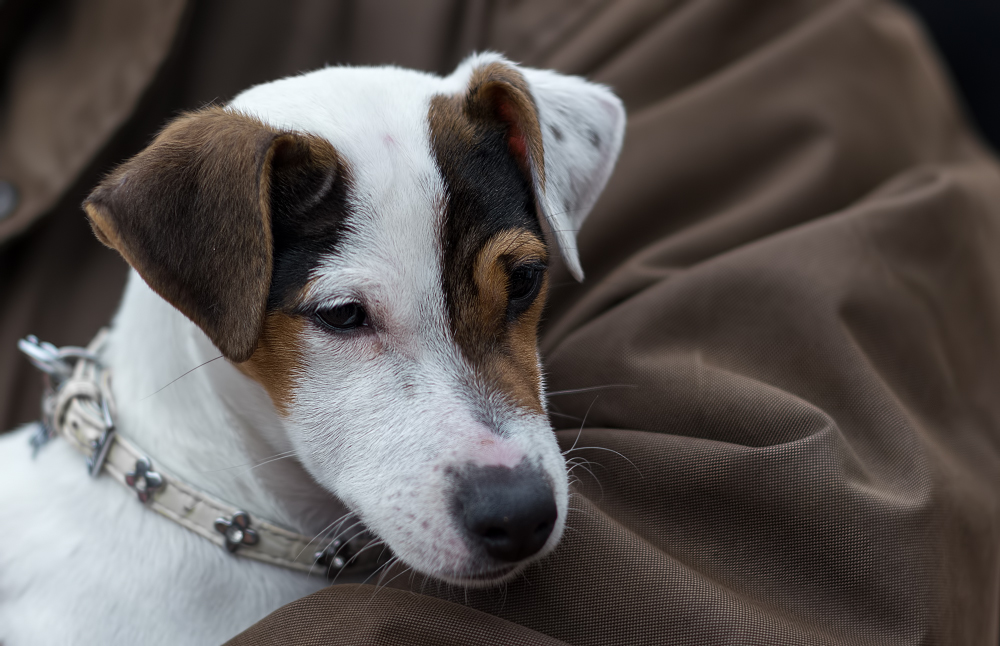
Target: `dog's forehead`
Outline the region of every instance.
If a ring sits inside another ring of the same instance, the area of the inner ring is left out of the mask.
[[[455,150],[454,141],[441,145],[442,129],[466,129],[468,124],[458,123],[438,107],[442,98],[457,99],[469,90],[469,72],[445,77],[393,67],[332,67],[256,86],[238,95],[230,104],[230,108],[256,117],[274,128],[315,134],[331,142],[349,170],[351,187],[345,203],[347,229],[327,255],[343,257],[359,244],[368,255],[392,261],[385,269],[404,262],[400,255],[414,250],[424,255],[423,262],[418,258],[406,258],[406,267],[424,264],[436,254],[429,247],[462,247],[467,251],[483,247],[490,237],[508,228],[527,228],[541,235],[534,213],[525,213],[525,185],[510,181],[513,163],[500,170],[488,151]],[[442,271],[454,273],[455,267],[440,267]],[[462,205],[448,205],[458,199]],[[319,257],[311,260],[318,267]]]
[[[389,67],[367,68],[332,67],[256,86],[238,95],[230,104],[231,108],[255,116],[275,128],[311,133],[328,140],[349,165],[358,188],[371,192],[384,182],[387,173],[395,171],[393,179],[396,183],[435,170],[429,147],[428,108],[433,96],[460,90],[444,79],[416,71]],[[409,168],[408,174],[397,171]]]
[[[432,154],[427,120],[431,97],[456,90],[441,78],[411,70],[388,67],[368,68],[332,67],[250,88],[235,98],[229,107],[256,117],[275,128],[310,133],[330,141],[350,173],[350,189],[345,206],[346,229],[334,245],[311,259],[312,294],[322,295],[335,287],[346,288],[349,282],[366,283],[371,288],[390,286],[402,282],[408,287],[401,295],[411,294],[415,279],[429,284],[431,264],[437,261],[435,252],[444,185]]]

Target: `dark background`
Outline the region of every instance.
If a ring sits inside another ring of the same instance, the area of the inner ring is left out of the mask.
[[[1000,0],[905,0],[907,4],[919,14],[944,57],[963,98],[972,120],[995,151],[1000,150]]]

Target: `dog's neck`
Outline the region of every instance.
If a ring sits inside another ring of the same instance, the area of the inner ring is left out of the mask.
[[[302,533],[316,533],[347,511],[342,504],[313,480],[294,455],[281,421],[264,389],[231,365],[193,323],[153,292],[133,270],[108,342],[104,358],[112,371],[119,432],[139,446],[161,468],[209,494],[267,520]]]

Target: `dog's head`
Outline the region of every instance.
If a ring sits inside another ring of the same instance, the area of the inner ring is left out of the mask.
[[[316,480],[346,503],[405,562],[426,574],[463,583],[497,580],[554,548],[562,533],[567,510],[567,473],[547,416],[536,338],[555,247],[574,276],[581,277],[574,236],[608,178],[620,148],[624,125],[622,104],[605,88],[574,77],[516,67],[495,54],[470,58],[447,78],[393,68],[331,68],[251,88],[228,105],[183,115],[168,126],[149,147],[111,174],[84,203],[99,239],[119,251],[155,291],[198,325],[226,357],[267,390],[301,462]]]

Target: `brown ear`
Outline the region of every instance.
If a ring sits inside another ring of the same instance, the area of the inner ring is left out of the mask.
[[[525,79],[517,70],[503,63],[494,61],[474,69],[469,81],[469,88],[465,98],[465,110],[470,119],[504,123],[507,128],[507,145],[531,183],[544,186],[544,166],[542,136],[536,107]]]
[[[254,118],[214,107],[181,116],[165,128],[150,146],[114,171],[90,195],[83,204],[97,237],[105,244],[119,251],[150,287],[199,326],[227,358],[238,363],[251,358],[263,325],[272,272],[272,218],[304,209],[316,203],[332,185],[337,166],[336,153],[327,141],[312,136],[274,130]]]

